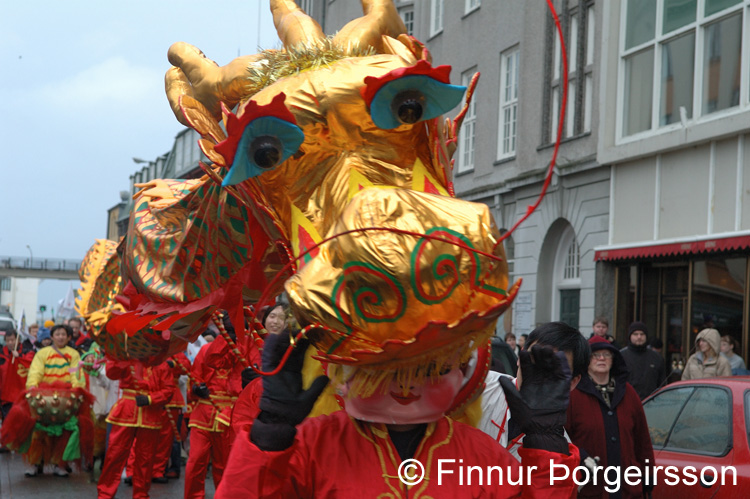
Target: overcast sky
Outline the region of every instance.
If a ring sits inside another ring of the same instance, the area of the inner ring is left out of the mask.
[[[82,258],[95,239],[106,236],[107,210],[119,202],[119,192],[129,188],[129,176],[138,168],[132,157],[152,160],[170,150],[175,136],[182,128],[170,110],[164,91],[164,74],[170,66],[166,56],[168,47],[176,41],[190,42],[222,66],[237,56],[256,53],[258,48],[275,48],[278,44],[267,0],[153,1],[108,2],[87,0],[68,2],[46,1],[4,2],[0,23],[0,145],[3,151],[0,166],[0,256],[29,256],[28,244],[36,258]],[[54,307],[68,289],[69,282],[45,280],[40,288],[40,302]]]

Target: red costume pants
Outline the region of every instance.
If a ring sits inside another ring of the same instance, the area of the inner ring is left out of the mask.
[[[233,432],[228,429],[222,432],[212,432],[193,427],[190,433],[190,447],[185,476],[185,499],[201,499],[205,497],[205,479],[209,458],[212,463],[214,486],[218,488],[229,456]]]
[[[98,499],[112,499],[120,484],[122,471],[126,464],[133,443],[135,440],[135,462],[133,478],[133,499],[148,499],[152,476],[154,455],[158,444],[160,430],[135,427],[122,426],[113,424],[111,430],[103,468],[97,485]]]
[[[159,433],[158,442],[156,446],[153,464],[153,471],[152,478],[163,477],[168,464],[172,449],[172,443],[175,438],[176,430],[176,423],[179,417],[180,408],[167,407],[171,420],[165,421]],[[133,447],[127,461],[126,472],[126,476],[133,477],[135,462],[135,447]]]

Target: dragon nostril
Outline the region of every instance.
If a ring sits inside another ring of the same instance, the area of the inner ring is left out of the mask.
[[[276,137],[268,136],[261,136],[254,140],[249,151],[249,156],[259,168],[270,169],[278,164],[282,155],[282,144]]]
[[[413,124],[419,122],[424,112],[425,97],[421,92],[414,90],[406,90],[396,95],[392,102],[392,109],[401,123],[408,124]]]

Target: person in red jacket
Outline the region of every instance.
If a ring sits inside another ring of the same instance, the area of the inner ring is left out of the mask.
[[[133,479],[133,499],[148,498],[153,470],[153,462],[162,425],[166,419],[165,404],[171,400],[175,387],[174,379],[166,363],[152,367],[135,360],[125,361],[117,361],[107,360],[106,375],[111,379],[118,379],[122,397],[113,407],[106,421],[112,424],[104,465],[97,485],[98,499],[110,499],[114,497],[120,482],[120,477],[135,439],[135,463]]]
[[[241,372],[242,368],[227,342],[220,336],[201,350],[195,360],[192,371],[193,379],[192,394],[198,398],[190,417],[190,450],[185,472],[185,498],[205,498],[205,477],[208,464],[211,459],[214,486],[218,487],[221,482],[234,435],[230,426],[232,407],[241,390]],[[234,330],[227,316],[224,316],[224,326],[231,337],[236,338]]]
[[[308,341],[303,339],[297,342],[278,374],[262,377],[263,393],[260,403],[261,412],[250,428],[237,435],[223,480],[216,492],[216,499],[247,497],[309,498],[317,497],[495,497],[574,498],[576,491],[571,476],[563,479],[560,470],[553,481],[551,464],[571,470],[580,463],[577,449],[566,442],[562,431],[570,388],[571,373],[564,354],[546,346],[534,346],[530,352],[521,352],[522,383],[520,393],[512,383],[503,384],[509,404],[525,435],[523,447],[520,451],[524,467],[504,448],[481,431],[444,416],[460,389],[463,376],[460,366],[450,366],[409,387],[407,392],[394,378],[386,391],[376,389],[372,396],[349,396],[346,381],[339,387],[346,409],[324,416],[305,419],[328,380],[325,376],[316,379],[307,390],[302,389],[301,370]],[[263,353],[263,370],[268,373],[277,367],[289,345],[289,333],[267,336]],[[417,468],[402,468],[407,459],[418,459],[426,472],[421,481],[409,486],[399,479],[418,478]],[[468,466],[478,466],[483,474],[481,480],[475,472],[470,484],[467,475]],[[502,469],[503,479],[496,472],[490,484],[489,466]]]
[[[587,376],[583,376],[576,388],[571,394],[567,415],[566,429],[573,443],[580,448],[582,459],[599,457],[598,465],[604,469],[611,467],[618,472],[620,486],[608,484],[606,480],[615,482],[613,472],[608,472],[605,479],[604,471],[599,470],[595,486],[593,478],[579,492],[579,498],[601,498],[616,497],[624,499],[644,497],[653,487],[645,485],[645,479],[635,481],[638,485],[630,485],[624,481],[623,471],[632,466],[640,468],[642,477],[646,476],[648,463],[654,464],[654,454],[646,420],[640,398],[635,390],[628,382],[628,371],[624,359],[619,350],[602,337],[592,336],[589,342],[592,352]]]
[[[179,433],[182,422],[182,408],[186,405],[177,381],[181,375],[191,370],[190,362],[184,353],[180,352],[166,361],[175,381],[175,389],[172,398],[166,405],[166,420],[162,426],[154,460],[152,483],[166,484],[169,478],[178,478],[180,474],[181,463]],[[127,460],[125,483],[131,485],[136,457],[134,445]],[[173,461],[170,466],[170,456]]]

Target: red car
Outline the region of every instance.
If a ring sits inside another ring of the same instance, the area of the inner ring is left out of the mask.
[[[653,445],[657,469],[657,485],[653,492],[653,498],[677,498],[681,499],[704,498],[750,498],[750,375],[675,382],[661,389],[645,400],[643,404]]]

